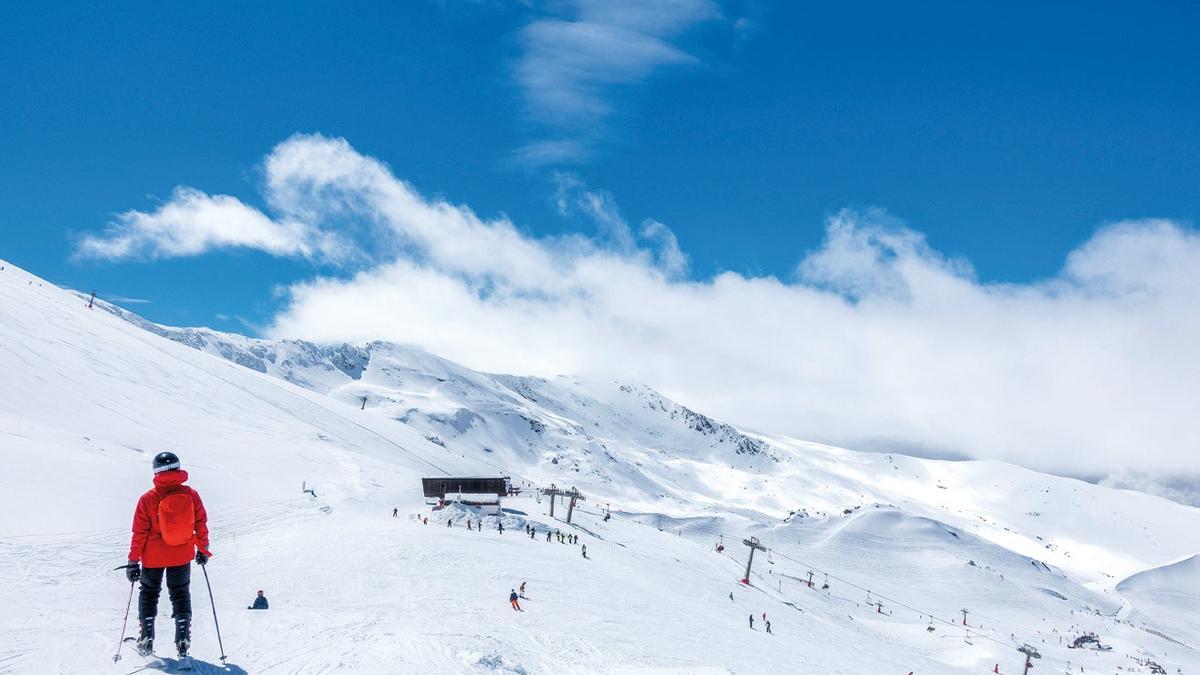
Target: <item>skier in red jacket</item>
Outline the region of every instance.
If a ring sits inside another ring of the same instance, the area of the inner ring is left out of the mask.
[[[154,627],[162,581],[165,574],[175,627],[175,643],[180,659],[186,658],[190,644],[191,604],[190,588],[191,560],[203,566],[210,556],[207,515],[199,494],[192,488],[183,484],[188,478],[187,472],[180,469],[179,457],[170,452],[161,452],[153,458],[154,487],[139,498],[134,514],[127,576],[130,582],[140,581],[139,608],[140,633],[136,645],[138,653],[144,656],[153,653]]]

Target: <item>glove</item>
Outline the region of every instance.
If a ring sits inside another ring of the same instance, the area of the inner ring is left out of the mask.
[[[202,566],[208,562],[210,556],[204,553],[203,551],[197,550],[195,561],[198,564]]]
[[[140,578],[141,571],[139,563],[135,562],[130,562],[125,568],[128,581],[135,584]]]

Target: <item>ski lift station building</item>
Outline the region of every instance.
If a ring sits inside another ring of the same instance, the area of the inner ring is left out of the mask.
[[[426,498],[451,501],[458,500],[465,504],[474,505],[498,506],[500,498],[509,494],[511,489],[511,478],[505,477],[422,477],[423,492]]]

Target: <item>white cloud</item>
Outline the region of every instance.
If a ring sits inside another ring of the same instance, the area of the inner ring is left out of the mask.
[[[274,221],[230,195],[210,196],[189,187],[177,187],[168,201],[153,212],[129,211],[119,214],[102,233],[85,235],[77,241],[76,257],[114,260],[134,258],[143,259],[195,255],[217,248],[245,248],[260,249],[275,255],[338,259],[350,254],[350,248],[332,234],[289,219]]]
[[[689,260],[685,253],[680,249],[676,235],[665,224],[652,219],[648,219],[643,222],[641,233],[643,239],[657,246],[655,258],[659,268],[671,276],[679,276],[687,271]]]
[[[1195,413],[1200,407],[1200,233],[1164,219],[1109,224],[1073,252],[1055,277],[1032,284],[982,284],[968,263],[940,255],[918,234],[882,211],[842,212],[830,220],[825,244],[799,258],[794,278],[755,277],[729,272],[700,281],[680,277],[686,259],[668,228],[650,220],[626,242],[608,235],[534,239],[506,219],[481,219],[468,208],[424,197],[378,161],[361,155],[341,139],[299,135],[278,146],[267,159],[266,200],[282,222],[356,238],[377,262],[348,277],[319,277],[290,287],[285,306],[265,332],[277,337],[359,342],[382,339],[414,344],[478,369],[533,374],[581,373],[646,382],[701,410],[754,428],[857,447],[906,448],[1006,459],[1053,471],[1095,475],[1116,471],[1194,471],[1200,433]],[[566,175],[558,198],[564,211],[630,232],[612,198]],[[287,248],[261,246],[285,256]]]
[[[522,54],[515,68],[516,81],[522,91],[530,117],[554,131],[555,139],[535,141],[517,151],[518,160],[533,164],[557,163],[584,158],[588,151],[587,137],[596,134],[598,124],[612,112],[611,96],[613,87],[640,83],[661,66],[694,64],[698,60],[671,42],[685,30],[720,16],[719,7],[711,0],[577,0],[567,3],[567,17],[545,16],[533,20],[520,33]]]
[[[568,163],[585,159],[591,154],[587,145],[578,139],[559,139],[542,140],[528,143],[517,150],[513,155],[516,164],[536,166]]]
[[[642,242],[649,245],[644,249],[639,249],[634,233],[621,213],[612,195],[605,191],[589,189],[586,183],[573,174],[556,171],[554,178],[557,186],[555,200],[559,214],[563,216],[581,214],[596,225],[599,233],[598,242],[610,251],[654,261],[659,270],[671,277],[676,277],[687,271],[688,259],[679,247],[676,235],[663,223],[650,219],[645,220],[639,233]]]

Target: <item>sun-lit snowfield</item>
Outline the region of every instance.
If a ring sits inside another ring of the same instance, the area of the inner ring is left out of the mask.
[[[955,673],[1020,672],[1022,642],[1040,649],[1039,672],[1149,672],[1136,659],[1153,659],[1175,674],[1200,668],[1196,553],[1200,551],[1200,511],[1138,493],[1117,491],[993,462],[943,462],[854,452],[768,436],[747,436],[635,385],[564,378],[545,380],[478,374],[414,349],[381,344],[339,355],[297,343],[268,343],[201,331],[160,336],[0,261],[0,672],[127,673],[145,665],[130,651],[112,663],[129,588],[121,573],[134,501],[149,485],[151,455],[165,448],[179,453],[210,513],[214,558],[209,566],[230,672],[640,672]],[[419,490],[421,475],[512,475],[515,481],[578,487],[588,495],[569,527],[530,494],[506,501],[505,532],[465,530],[466,510],[429,511]],[[217,670],[220,655],[202,575],[194,571],[194,649],[200,670]],[[743,536],[755,536],[773,550],[755,556],[752,588],[737,584],[747,559]],[[1095,631],[1111,651],[1066,649],[1065,644],[1085,630]],[[577,534],[587,548],[545,541],[546,524]],[[524,613],[509,609],[508,592],[528,581]],[[261,587],[273,607],[265,613],[244,610]],[[536,540],[522,533],[526,522],[538,528]],[[775,634],[761,630],[764,611]]]

